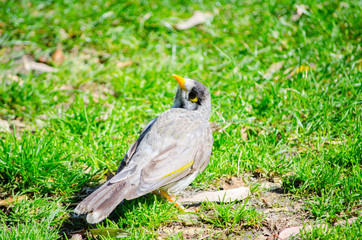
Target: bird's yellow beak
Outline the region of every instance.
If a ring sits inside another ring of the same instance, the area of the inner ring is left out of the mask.
[[[175,74],[171,75],[176,79],[179,84],[180,88],[185,91],[186,91],[185,84],[185,79],[182,77]]]

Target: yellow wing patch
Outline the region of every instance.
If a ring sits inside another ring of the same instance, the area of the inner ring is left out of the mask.
[[[175,173],[180,172],[179,174],[181,174],[183,170],[187,169],[188,168],[193,165],[194,161],[191,162],[176,170],[160,178],[165,178]]]

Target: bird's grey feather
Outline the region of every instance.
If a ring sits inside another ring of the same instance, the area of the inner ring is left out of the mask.
[[[188,78],[187,82],[190,88],[198,88],[197,90],[203,94],[199,96],[203,101],[200,106],[196,106],[191,102],[187,105],[179,105],[180,102],[185,102],[186,95],[179,89],[176,95],[173,107],[148,123],[137,140],[130,148],[123,159],[114,177],[108,181],[80,203],[75,210],[76,213],[88,213],[87,221],[91,223],[99,222],[109,215],[112,210],[124,199],[132,199],[141,196],[157,189],[163,189],[171,193],[176,193],[182,190],[193,181],[198,174],[205,169],[209,161],[210,157],[213,139],[211,130],[208,122],[210,115],[211,106],[209,93],[203,85],[196,84]]]

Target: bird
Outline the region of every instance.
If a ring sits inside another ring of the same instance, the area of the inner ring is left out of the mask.
[[[209,122],[211,111],[211,96],[209,90],[201,83],[195,80],[173,74],[178,83],[177,91],[171,108],[167,110],[151,121],[144,128],[138,138],[131,146],[122,160],[114,176],[78,204],[74,210],[75,214],[87,214],[86,221],[91,224],[98,223],[107,217],[124,199],[129,200],[134,199],[154,191],[158,191],[170,201],[174,201],[175,195],[183,190],[207,167],[212,153],[213,137]]]

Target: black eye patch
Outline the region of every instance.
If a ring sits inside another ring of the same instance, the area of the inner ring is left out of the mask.
[[[195,92],[193,91],[192,90],[189,94],[189,99],[195,99],[197,96]]]

